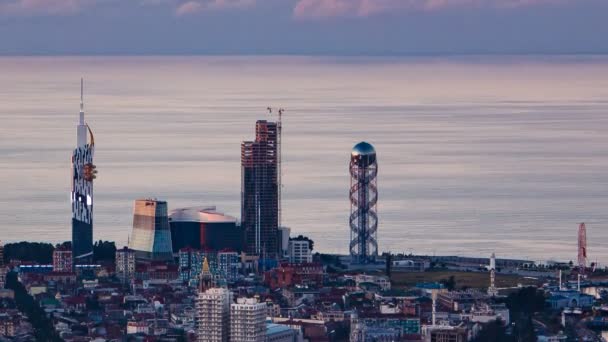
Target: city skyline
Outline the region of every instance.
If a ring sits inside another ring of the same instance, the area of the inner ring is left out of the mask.
[[[7,201],[0,209],[9,222],[4,240],[15,241],[24,235],[58,243],[69,239],[66,166],[66,151],[73,147],[73,105],[79,95],[74,83],[82,74],[88,76],[87,117],[94,129],[97,148],[95,157],[104,177],[96,178],[95,239],[110,239],[124,245],[132,228],[133,198],[150,197],[166,198],[171,208],[211,205],[235,217],[240,213],[240,141],[250,139],[254,120],[273,117],[264,110],[269,104],[287,107],[284,174],[284,221],[294,235],[305,234],[317,242],[317,250],[346,253],[348,234],[348,152],[360,139],[367,139],[382,152],[380,248],[386,250],[433,254],[440,250],[456,255],[489,254],[494,250],[501,256],[576,260],[576,223],[588,223],[590,262],[606,254],[602,194],[604,148],[602,128],[604,68],[601,59],[545,61],[530,57],[479,65],[470,61],[380,60],[352,61],[284,59],[257,60],[190,58],[111,59],[102,64],[87,58],[50,59],[51,69],[37,64],[38,59],[25,59],[7,68],[5,93],[1,95],[3,110],[2,145],[9,153],[3,161],[2,179]],[[34,79],[23,78],[23,71],[35,68],[40,71]],[[36,215],[18,203],[37,203]],[[321,78],[326,83],[323,91],[312,90]],[[535,93],[551,86],[551,93]]]

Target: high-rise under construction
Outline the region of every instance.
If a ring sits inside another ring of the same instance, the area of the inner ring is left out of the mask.
[[[279,230],[278,215],[279,205],[278,193],[279,189],[278,180],[278,128],[276,123],[262,120],[256,122],[256,136],[255,141],[244,141],[241,146],[242,181],[241,198],[241,217],[246,239],[246,252],[251,255],[257,255],[263,258],[276,258],[279,250],[278,238]]]

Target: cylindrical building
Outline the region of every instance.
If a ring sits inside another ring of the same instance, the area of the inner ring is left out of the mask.
[[[240,226],[237,225],[237,219],[219,212],[213,207],[193,207],[189,208],[181,208],[173,210],[169,216],[169,221],[171,232],[171,236],[173,247],[173,251],[177,253],[181,248],[190,247],[196,249],[218,251],[225,249],[232,249],[240,252],[243,248],[243,232]]]
[[[349,221],[350,225],[350,251],[352,262],[359,263],[365,263],[372,262],[378,254],[377,232],[378,224],[378,220],[376,207],[378,198],[377,183],[377,174],[378,170],[376,152],[373,146],[366,142],[360,142],[352,149],[349,169],[351,178],[350,194],[351,212]]]

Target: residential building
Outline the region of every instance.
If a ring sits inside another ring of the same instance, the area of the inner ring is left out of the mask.
[[[232,294],[228,289],[222,288],[211,288],[199,293],[197,300],[197,328],[198,342],[225,342],[230,341],[230,332],[231,322],[230,318],[232,298]]]
[[[252,298],[238,298],[236,303],[231,305],[230,310],[230,342],[264,342],[266,335],[266,325],[265,321],[266,317],[267,307],[266,303],[258,303],[256,299]]]
[[[53,272],[72,272],[73,268],[73,259],[72,250],[65,246],[60,246],[53,251]]]
[[[355,314],[351,315],[351,342],[363,342],[381,340],[399,340],[407,335],[417,335],[421,333],[421,327],[420,318],[401,314],[390,314],[386,315],[369,313],[370,314]]]
[[[304,263],[312,263],[312,251],[310,248],[310,242],[307,240],[298,240],[293,238],[289,240],[289,262],[297,264]]]
[[[236,251],[232,250],[223,250],[217,253],[217,271],[219,276],[223,278],[227,281],[234,281],[238,279],[238,273],[240,266],[239,255]]]
[[[123,283],[128,284],[134,279],[136,271],[136,262],[135,251],[125,246],[124,248],[116,251],[115,266],[115,270],[117,278]]]
[[[196,286],[198,283],[198,278],[201,272],[203,262],[203,258],[202,253],[198,250],[188,247],[179,250],[178,254],[179,260],[179,277],[181,281],[190,285],[191,286]]]

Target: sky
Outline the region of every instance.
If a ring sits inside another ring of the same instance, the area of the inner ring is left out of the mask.
[[[202,54],[253,55],[262,54],[331,55],[525,54],[608,54],[608,0],[0,0],[0,55],[159,55]]]

